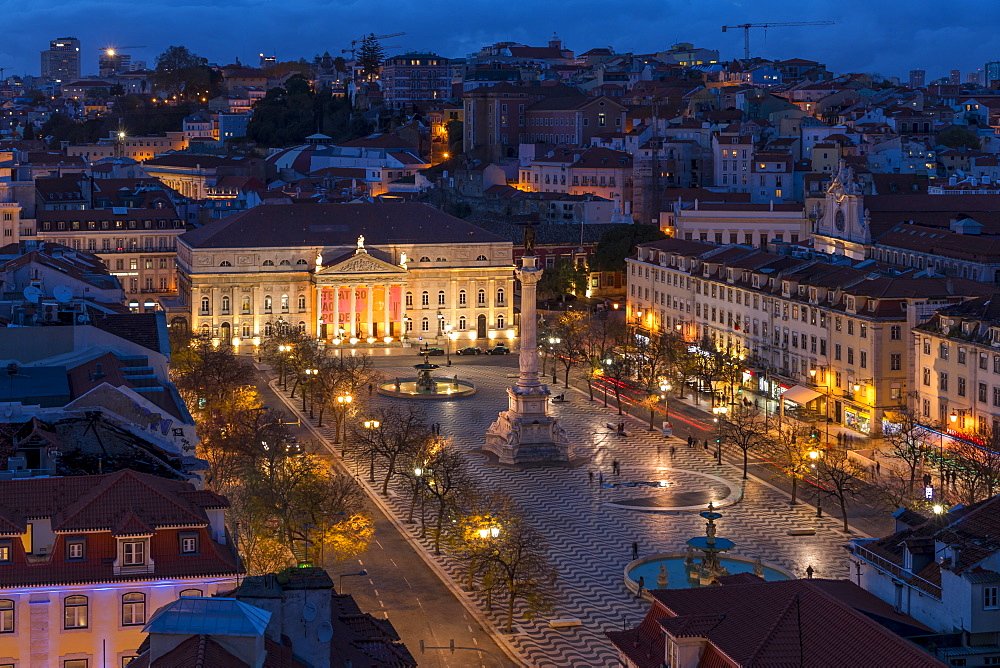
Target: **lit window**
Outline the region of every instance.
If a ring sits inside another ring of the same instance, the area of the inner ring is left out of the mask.
[[[123,543],[123,564],[126,566],[143,565],[145,562],[145,541],[127,541]]]
[[[125,593],[122,598],[122,626],[145,624],[145,595],[141,593]]]
[[[69,629],[88,628],[88,600],[86,596],[75,595],[67,597],[64,602],[64,628]]]
[[[14,601],[9,599],[0,599],[0,633],[13,633],[15,630],[15,614]]]

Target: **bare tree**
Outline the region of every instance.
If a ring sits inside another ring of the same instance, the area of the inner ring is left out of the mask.
[[[741,449],[743,458],[743,480],[748,478],[748,455],[750,451],[764,446],[768,443],[770,435],[763,415],[753,406],[736,405],[726,416],[723,421],[721,431],[724,442],[733,444]]]
[[[973,438],[981,442],[977,443],[964,439],[953,439],[953,445],[949,448],[955,474],[955,486],[963,503],[970,504],[995,495],[1000,484],[1000,439],[997,435],[987,432]]]
[[[556,594],[557,570],[550,560],[546,538],[519,516],[502,528],[497,538],[491,544],[493,548],[488,559],[491,579],[495,578],[506,594],[507,600],[506,632],[512,632],[514,615],[517,604],[523,601],[526,605],[528,618],[548,612],[552,609]]]
[[[767,443],[768,451],[776,465],[780,467],[789,478],[791,485],[791,504],[795,505],[797,501],[797,492],[798,482],[809,470],[810,461],[807,446],[809,435],[809,429],[783,426],[776,431],[772,431]]]
[[[445,523],[452,516],[459,490],[468,483],[466,465],[462,455],[449,444],[442,442],[429,461],[426,468],[425,480],[427,493],[436,501],[436,517],[433,535],[435,554],[440,554]]]
[[[422,408],[411,403],[402,406],[392,405],[381,407],[374,415],[380,425],[376,428],[369,428],[359,425],[352,428],[354,439],[362,446],[362,451],[370,457],[371,465],[370,477],[374,480],[374,469],[376,460],[380,460],[386,465],[381,490],[383,496],[387,495],[390,482],[399,472],[398,464],[404,461],[409,461],[413,454],[426,447],[433,436],[426,421],[426,415]]]
[[[826,451],[816,462],[816,473],[819,481],[829,487],[829,493],[837,499],[840,508],[844,533],[849,532],[847,511],[848,501],[863,491],[864,487],[862,481],[867,475],[867,471],[856,463],[849,459],[847,450],[837,448]]]
[[[925,459],[925,450],[926,444],[932,432],[925,426],[921,424],[912,410],[905,408],[899,408],[887,413],[886,420],[893,425],[883,431],[883,440],[887,446],[886,450],[889,455],[904,463],[908,469],[908,482],[906,493],[908,498],[912,498],[914,494],[914,487],[917,474]]]

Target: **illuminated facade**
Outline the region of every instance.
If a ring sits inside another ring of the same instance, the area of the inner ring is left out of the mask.
[[[209,491],[196,489],[192,484],[124,470],[106,475],[17,479],[0,481],[0,665],[87,668],[124,665],[137,654],[147,617],[156,609],[182,596],[208,596],[234,588],[239,570],[235,548],[228,540],[223,519],[227,500]]]
[[[513,335],[513,266],[511,242],[426,205],[413,203],[373,203],[369,204],[321,204],[263,205],[180,236],[177,261],[180,296],[188,312],[170,315],[172,326],[190,326],[195,333],[229,342],[267,336],[279,330],[295,329],[325,341],[397,341],[402,338],[446,343],[450,331],[457,340],[488,342]]]

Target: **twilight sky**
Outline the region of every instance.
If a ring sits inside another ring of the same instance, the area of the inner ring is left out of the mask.
[[[181,44],[214,63],[225,64],[238,59],[254,65],[261,50],[282,60],[307,59],[328,50],[334,55],[368,32],[383,34],[406,31],[408,35],[384,41],[389,54],[411,50],[432,50],[447,57],[462,57],[484,45],[505,39],[540,46],[556,31],[567,47],[579,53],[598,46],[611,46],[619,52],[654,52],[681,40],[720,50],[722,60],[742,56],[742,30],[720,32],[723,23],[835,20],[835,26],[756,29],[751,32],[751,54],[772,58],[804,57],[826,63],[834,71],[874,72],[906,79],[909,69],[927,69],[928,81],[959,68],[964,73],[980,68],[987,61],[1000,59],[1000,2],[989,0],[843,0],[832,2],[776,0],[565,0],[505,2],[482,0],[280,0],[0,0],[0,12],[5,28],[0,45],[0,65],[9,74],[39,74],[39,51],[47,48],[49,39],[74,35],[83,41],[83,74],[96,73],[97,49],[111,45],[145,47],[129,50],[135,60],[146,59],[151,68],[156,55],[172,44]]]

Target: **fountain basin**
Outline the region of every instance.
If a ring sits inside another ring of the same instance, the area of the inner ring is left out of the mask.
[[[477,389],[471,382],[460,380],[440,380],[432,379],[429,386],[425,380],[422,385],[418,385],[419,378],[410,377],[397,379],[379,384],[377,389],[378,393],[384,396],[413,399],[452,399],[474,395]]]
[[[643,576],[645,591],[643,596],[649,598],[648,590],[658,588],[657,579],[660,573],[660,565],[665,564],[668,577],[667,589],[677,589],[696,588],[702,586],[698,581],[689,579],[685,565],[686,553],[669,553],[653,555],[630,562],[624,569],[624,583],[627,589],[634,594],[638,592],[638,577]],[[733,556],[720,556],[719,561],[731,575],[739,573],[754,573],[755,560]],[[767,564],[762,564],[763,578],[767,581],[777,581],[795,579],[793,574],[781,568]],[[700,561],[700,557],[696,557],[695,562]]]

